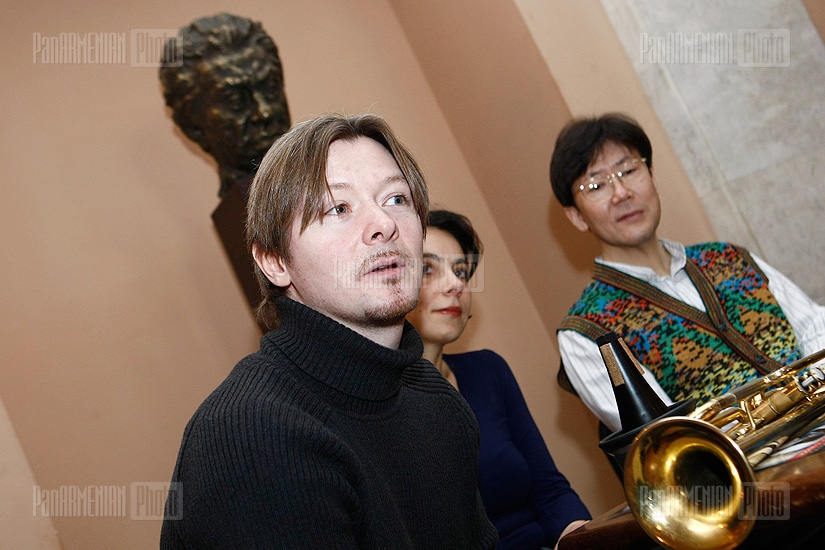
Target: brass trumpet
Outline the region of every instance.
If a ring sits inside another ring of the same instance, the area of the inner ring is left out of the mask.
[[[753,490],[755,482],[754,466],[783,444],[805,433],[825,419],[825,372],[821,364],[825,359],[825,349],[753,380],[697,408],[686,416],[672,416],[655,420],[644,426],[634,439],[627,454],[624,472],[624,489],[629,508],[644,531],[662,545],[672,549],[733,549],[745,539],[753,527],[756,511],[743,507],[746,489]]]

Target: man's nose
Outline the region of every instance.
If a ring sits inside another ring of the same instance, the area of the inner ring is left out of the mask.
[[[395,239],[397,235],[398,228],[394,218],[377,204],[367,209],[364,214],[365,221],[364,238],[366,244],[373,244],[377,241],[382,242],[386,242]]]
[[[612,198],[616,201],[620,201],[624,199],[632,194],[630,190],[623,182],[621,177],[616,175],[612,175],[609,179],[612,189]]]

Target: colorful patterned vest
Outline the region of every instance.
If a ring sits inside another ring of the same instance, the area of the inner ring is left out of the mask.
[[[611,330],[624,339],[637,359],[652,371],[667,394],[676,402],[694,396],[699,404],[730,389],[800,358],[795,333],[768,287],[768,280],[746,250],[724,243],[707,243],[686,247],[686,271],[702,297],[707,313],[702,312],[662,292],[645,282],[599,263],[595,267],[594,278],[562,322],[560,330],[569,329],[577,331],[593,340]]]

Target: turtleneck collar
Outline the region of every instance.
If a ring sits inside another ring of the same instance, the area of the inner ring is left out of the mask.
[[[363,400],[382,401],[394,396],[400,390],[402,374],[405,368],[419,360],[423,352],[423,344],[416,330],[405,321],[400,347],[396,350],[377,344],[334,320],[302,304],[285,297],[279,297],[277,301],[280,323],[279,328],[262,337],[261,350],[266,353],[269,346],[276,346],[304,372],[321,383],[338,391]]]

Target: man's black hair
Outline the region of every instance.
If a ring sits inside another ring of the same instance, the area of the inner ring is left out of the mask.
[[[587,168],[595,159],[607,143],[616,143],[638,153],[640,157],[645,158],[649,169],[652,164],[652,150],[650,140],[639,124],[629,116],[619,113],[610,113],[598,117],[574,119],[565,125],[557,138],[550,165],[550,179],[554,194],[563,206],[574,206],[573,184],[586,172]]]

